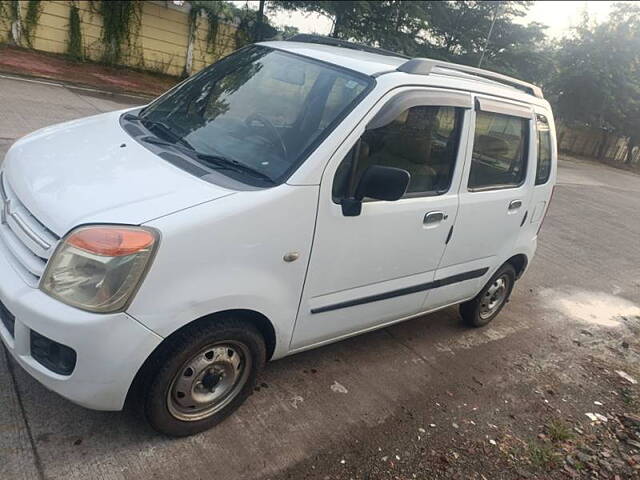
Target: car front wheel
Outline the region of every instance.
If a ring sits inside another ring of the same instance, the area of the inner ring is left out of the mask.
[[[157,431],[172,436],[188,436],[208,429],[219,423],[236,410],[253,391],[257,376],[265,362],[266,353],[265,342],[256,328],[248,322],[229,318],[220,320],[195,328],[189,328],[177,333],[149,370],[144,396],[144,413],[151,426]]]

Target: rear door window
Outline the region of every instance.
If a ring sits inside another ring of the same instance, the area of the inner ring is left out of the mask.
[[[491,112],[477,111],[472,159],[468,185],[469,190],[479,189],[483,190],[516,187],[524,182],[526,174],[529,120],[526,118]]]

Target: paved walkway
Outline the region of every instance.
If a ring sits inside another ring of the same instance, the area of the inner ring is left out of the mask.
[[[0,158],[3,158],[6,151],[14,140],[35,130],[52,124],[109,111],[121,109],[134,105],[141,105],[148,102],[148,98],[142,97],[98,92],[61,84],[57,84],[44,80],[9,79],[0,75]]]
[[[170,88],[177,83],[178,79],[168,76],[135,71],[128,68],[110,67],[93,63],[85,63],[72,61],[61,55],[56,55],[24,49],[0,45],[0,73],[45,79],[91,87],[102,90],[120,93],[133,93],[150,96],[157,96]]]

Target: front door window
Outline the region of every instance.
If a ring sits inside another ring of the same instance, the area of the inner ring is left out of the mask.
[[[403,111],[394,121],[382,127],[366,131],[338,169],[334,184],[334,201],[352,194],[362,174],[371,165],[395,167],[408,171],[412,175],[405,197],[440,195],[447,192],[450,187],[456,160],[463,109],[454,107],[426,106],[416,106]]]

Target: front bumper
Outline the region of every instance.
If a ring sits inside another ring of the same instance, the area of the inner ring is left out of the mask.
[[[15,316],[13,336],[6,325],[0,322],[0,338],[15,360],[32,376],[49,389],[84,407],[100,410],[121,410],[129,388],[138,370],[151,353],[163,339],[142,325],[126,313],[94,314],[68,306],[50,297],[39,290],[26,284],[8,261],[4,245],[0,244],[0,300],[9,312]],[[32,330],[72,349],[77,353],[76,365],[71,374],[67,376],[57,374],[43,366],[30,355],[30,334]]]

